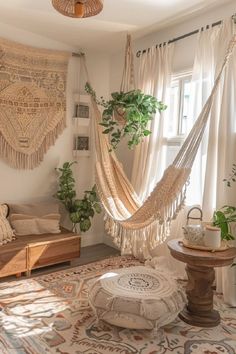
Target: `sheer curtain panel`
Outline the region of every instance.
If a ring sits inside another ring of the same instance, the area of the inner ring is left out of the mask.
[[[142,201],[144,201],[154,188],[157,182],[161,177],[165,169],[164,162],[164,146],[163,142],[164,138],[164,121],[166,113],[165,111],[160,114],[158,111],[150,125],[151,135],[144,140],[140,145],[136,147],[134,157],[134,162],[132,174],[132,184],[137,193]],[[159,100],[165,103],[168,102],[168,96],[171,78],[173,53],[174,45],[165,45],[167,46],[157,47],[153,46],[152,48],[141,55],[139,63],[138,74],[138,88],[147,94],[153,95]]]

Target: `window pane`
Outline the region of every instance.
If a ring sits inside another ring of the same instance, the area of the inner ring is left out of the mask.
[[[172,83],[170,95],[170,99],[168,107],[168,121],[166,129],[167,129],[166,134],[167,138],[168,137],[176,136],[178,123],[179,107],[179,82],[177,81]]]
[[[182,89],[182,108],[180,117],[179,128],[180,126],[179,133],[181,135],[185,135],[188,131],[190,127],[191,122],[189,120],[189,112],[190,92],[190,88],[191,84],[189,79],[187,80],[183,80]]]
[[[167,104],[168,107],[166,112],[167,114],[165,117],[165,127],[166,147],[166,167],[173,162],[173,160],[178,152],[188,132],[192,125],[192,119],[190,115],[190,104],[191,76],[191,72],[181,74],[177,74],[172,77],[171,87],[169,103],[168,101]]]

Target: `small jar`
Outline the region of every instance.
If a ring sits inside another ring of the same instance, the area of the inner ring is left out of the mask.
[[[216,249],[221,247],[221,230],[220,228],[209,225],[206,225],[205,229],[204,242],[205,246],[214,249]]]

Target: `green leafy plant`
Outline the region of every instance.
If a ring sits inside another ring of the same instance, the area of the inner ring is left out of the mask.
[[[167,106],[153,96],[144,94],[141,90],[134,90],[127,92],[115,92],[111,94],[112,99],[106,102],[101,96],[101,100],[97,100],[96,94],[92,87],[87,83],[85,87],[86,92],[90,94],[98,104],[104,107],[101,124],[104,128],[103,134],[110,134],[110,142],[112,149],[116,149],[119,143],[124,137],[128,137],[128,147],[131,149],[142,141],[144,137],[148,136],[152,133],[148,128],[148,124],[152,119],[157,110],[160,112],[165,110]]]
[[[223,179],[223,180],[229,188],[230,186],[231,188],[231,182],[236,182],[236,164],[234,164],[233,163],[232,168],[230,175],[229,174],[228,178]]]
[[[235,162],[232,166],[232,169],[230,175],[229,174],[228,178],[224,178],[223,181],[226,183],[227,187],[231,187],[231,183],[234,182],[236,182],[236,165]],[[235,267],[236,265],[236,263],[234,263],[233,262],[232,267]]]
[[[213,225],[220,228],[221,230],[221,239],[224,240],[234,240],[234,236],[232,234],[231,227],[231,223],[236,222],[236,207],[227,205],[214,212],[213,217]]]
[[[65,207],[69,214],[70,219],[73,225],[72,231],[76,231],[77,224],[79,224],[81,233],[87,231],[91,226],[91,218],[97,213],[101,213],[101,208],[99,200],[96,191],[96,186],[93,186],[92,190],[86,191],[85,190],[83,199],[76,199],[75,182],[71,166],[77,162],[65,162],[61,168],[56,168],[59,174],[59,186],[58,190],[54,196],[61,201]]]

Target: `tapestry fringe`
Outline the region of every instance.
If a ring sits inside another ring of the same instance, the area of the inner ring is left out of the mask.
[[[12,167],[18,169],[33,169],[39,165],[43,160],[45,154],[50,147],[54,145],[56,140],[66,127],[66,119],[61,120],[53,130],[48,132],[38,150],[31,154],[26,154],[15,150],[7,141],[0,132],[0,156]]]
[[[0,155],[11,167],[19,169],[32,169],[38,166],[42,160],[49,147],[53,145],[58,137],[66,126],[66,83],[67,79],[68,63],[71,53],[46,49],[42,49],[24,45],[0,38],[1,65],[0,112]]]

